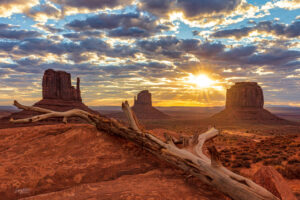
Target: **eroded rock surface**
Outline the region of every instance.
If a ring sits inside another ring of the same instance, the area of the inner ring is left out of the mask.
[[[77,78],[77,84],[76,89],[71,83],[71,74],[64,71],[54,71],[53,69],[49,69],[44,72],[44,74],[42,83],[43,95],[43,99],[58,99],[70,101],[77,101],[81,102],[82,101],[80,91],[80,80],[81,79]]]
[[[188,178],[185,173],[158,159],[153,155],[129,142],[117,137],[98,132],[95,127],[88,125],[69,125],[58,124],[29,127],[2,129],[0,136],[0,199],[10,200],[26,198],[32,200],[49,200],[61,200],[112,199],[184,199],[223,200],[227,198],[214,189],[193,178]]]
[[[263,166],[255,173],[253,177],[253,181],[262,186],[271,192],[276,196],[283,200],[297,200],[292,191],[285,180],[273,167],[269,166]]]
[[[87,111],[91,113],[95,113],[100,114],[87,107],[82,101],[80,87],[80,80],[81,79],[77,78],[77,82],[76,89],[71,83],[71,74],[63,71],[54,71],[53,69],[49,69],[44,72],[44,75],[42,81],[42,93],[43,99],[34,104],[33,106],[49,109],[56,111],[67,111],[73,109],[79,109]],[[19,112],[13,113],[9,116],[0,119],[0,128],[6,128],[10,127],[23,126],[28,124],[13,124],[9,123],[9,118],[17,119],[26,118],[41,114],[33,111],[24,110]],[[27,125],[48,124],[60,122],[62,121],[58,118],[54,119],[48,119],[43,121],[29,124]],[[83,122],[85,121],[77,117],[71,118],[69,122]]]
[[[229,89],[227,89],[226,98],[226,108],[237,108],[235,109],[244,108],[249,108],[247,107],[262,109],[264,104],[264,101],[263,92],[260,86],[255,82],[238,82],[233,86]]]
[[[132,108],[132,109],[135,113],[139,119],[159,119],[168,118],[169,116],[158,110],[152,106],[152,97],[151,93],[147,90],[144,90],[137,94],[137,100],[135,97],[134,101],[134,105]]]
[[[227,90],[226,99],[226,106],[224,110],[214,115],[211,119],[215,120],[217,124],[218,123],[226,121],[227,122],[239,121],[260,122],[272,122],[276,121],[276,123],[291,123],[286,120],[281,119],[267,110],[263,108],[264,102],[264,98],[262,88],[255,82],[238,82],[229,89]]]

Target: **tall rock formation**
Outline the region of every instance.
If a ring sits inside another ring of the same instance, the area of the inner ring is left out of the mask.
[[[42,95],[43,99],[34,104],[34,106],[53,110],[58,111],[65,111],[77,108],[77,109],[81,109],[93,113],[100,114],[92,110],[85,105],[82,101],[80,89],[80,80],[78,77],[77,80],[76,89],[71,83],[71,74],[63,71],[54,71],[53,69],[49,69],[44,72],[44,75],[42,81]],[[36,112],[24,110],[20,112],[14,113],[5,119],[3,119],[7,121],[11,117],[15,119],[25,118],[40,114]],[[61,122],[61,119],[48,119],[47,122],[38,122],[34,124],[52,123]],[[75,122],[84,122],[79,118],[73,118],[72,121]]]
[[[264,100],[263,91],[261,87],[255,82],[238,82],[229,89],[227,89],[226,100],[226,105],[224,110],[214,115],[211,119],[219,121],[231,122],[236,121],[236,122],[241,121],[259,121],[263,122],[276,120],[277,122],[281,121],[282,122],[287,122],[287,121],[279,118],[263,108],[264,104]]]
[[[140,93],[138,93],[137,98],[137,100],[135,96],[134,100],[134,106],[142,105],[143,106],[152,106],[152,97],[151,93],[147,90],[145,90],[141,91]]]
[[[253,108],[262,109],[264,104],[264,101],[263,92],[260,86],[255,82],[238,82],[233,86],[229,89],[227,89],[226,98],[226,108],[228,109],[233,108],[240,108],[249,107]]]
[[[138,92],[137,98],[134,98],[134,105],[132,108],[136,115],[139,119],[159,119],[168,118],[169,116],[158,110],[152,106],[152,97],[151,93],[147,90],[144,90],[139,93]]]
[[[73,85],[72,87],[71,80],[71,76],[69,73],[62,71],[54,71],[53,69],[49,69],[45,71],[43,78],[42,86],[43,90],[43,99],[58,99],[70,101],[77,101],[81,102],[82,101],[80,93],[80,80],[81,79],[77,78],[77,85],[76,90]]]

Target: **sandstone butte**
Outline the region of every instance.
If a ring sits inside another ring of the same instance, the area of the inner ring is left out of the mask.
[[[154,107],[152,105],[152,95],[148,90],[144,90],[140,92],[139,92],[137,96],[138,97],[134,97],[134,106],[133,104],[132,109],[139,120],[152,119],[165,119],[170,118],[170,116],[160,111]],[[108,114],[109,118],[110,117],[116,118],[124,120],[125,118],[125,116],[123,112],[119,112],[115,113]]]
[[[56,71],[52,69],[49,69],[44,72],[42,83],[42,99],[33,105],[39,107],[53,110],[58,111],[65,111],[77,108],[77,109],[81,109],[92,113],[96,112],[89,108],[82,102],[80,87],[80,78],[77,78],[77,82],[76,87],[72,86],[70,73],[63,71]],[[15,119],[26,118],[35,115],[40,114],[32,111],[23,111],[18,112],[14,113],[7,117],[1,119],[1,124],[0,128],[3,127],[10,127],[12,126],[8,121],[11,117]],[[59,119],[49,119],[48,122],[39,122],[34,124],[45,124],[43,123],[62,121]],[[79,118],[75,118],[71,120],[75,121],[73,122],[79,121],[83,121]],[[12,125],[15,126],[20,126],[18,125]]]
[[[241,121],[272,122],[276,121],[276,123],[289,123],[289,122],[278,117],[270,112],[264,108],[264,100],[263,91],[261,87],[255,82],[237,82],[231,88],[227,89],[226,98],[226,105],[224,110],[216,114],[211,117],[212,120],[221,121],[235,122]]]
[[[132,109],[138,118],[139,119],[159,119],[168,118],[169,116],[153,107],[152,104],[152,97],[151,93],[147,90],[142,90],[144,91],[139,92],[136,99],[136,96],[134,99],[134,104],[132,108]]]

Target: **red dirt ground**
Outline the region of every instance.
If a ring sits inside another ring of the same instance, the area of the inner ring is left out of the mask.
[[[46,125],[18,128],[0,129],[0,199],[29,199],[33,200],[40,199],[62,200],[73,199],[79,200],[94,199],[183,199],[223,200],[227,198],[212,188],[193,178],[188,178],[185,173],[157,159],[149,153],[122,139],[98,132],[93,126],[80,124],[72,124],[66,125],[60,124],[58,125]]]

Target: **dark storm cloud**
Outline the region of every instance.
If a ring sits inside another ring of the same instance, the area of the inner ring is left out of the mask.
[[[147,37],[161,31],[169,29],[168,25],[156,25],[156,19],[152,17],[140,14],[141,13],[128,13],[126,14],[102,14],[90,17],[84,20],[75,20],[71,22],[66,25],[68,28],[73,29],[77,31],[84,30],[95,30],[93,29],[107,30],[109,36],[114,37]]]
[[[247,36],[253,31],[255,31],[269,33],[276,36],[284,36],[288,38],[299,37],[300,35],[300,21],[294,21],[292,24],[288,25],[283,24],[279,23],[275,23],[271,21],[262,21],[264,22],[259,22],[259,23],[252,27],[245,27],[238,29],[231,29],[218,31],[212,34],[213,37],[219,38],[234,37],[238,39]]]
[[[0,24],[0,38],[10,39],[14,39],[21,40],[26,38],[30,38],[37,37],[41,36],[41,34],[35,31],[19,30],[13,29],[11,28],[16,28],[16,26],[14,26],[7,24]]]
[[[60,4],[66,7],[75,8],[85,8],[91,10],[101,9],[106,8],[112,8],[123,5],[128,5],[133,1],[131,0],[100,0],[102,1],[96,0],[63,0],[65,1],[57,0],[50,0],[55,3]],[[63,4],[62,3],[63,1]]]

